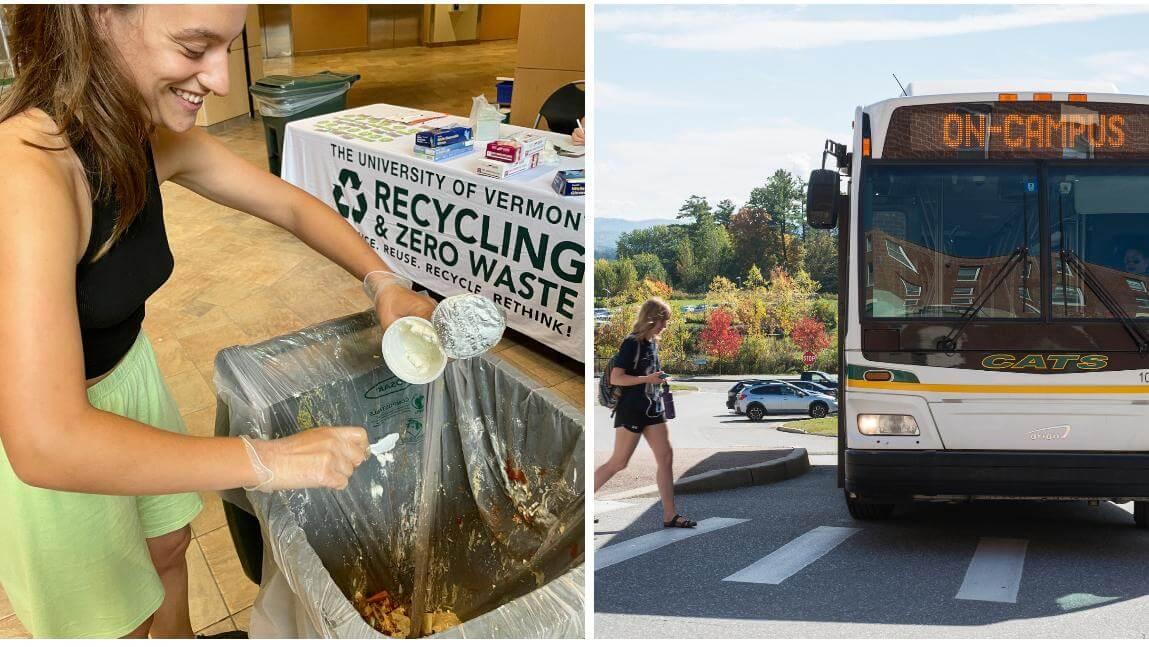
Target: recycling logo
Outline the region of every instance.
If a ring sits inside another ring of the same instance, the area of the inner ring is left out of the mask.
[[[419,442],[423,436],[423,425],[421,420],[414,418],[409,418],[405,424],[404,430],[401,432],[400,441],[405,444]]]
[[[360,190],[362,184],[358,174],[348,168],[340,171],[337,184],[333,185],[333,197],[339,212],[345,219],[351,218],[357,224],[362,222],[367,210],[367,198]]]

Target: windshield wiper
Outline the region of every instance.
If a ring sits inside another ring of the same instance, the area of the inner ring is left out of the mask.
[[[1076,253],[1071,250],[1063,250],[1059,251],[1063,264],[1072,264],[1080,273],[1086,285],[1098,296],[1098,300],[1119,320],[1134,342],[1139,353],[1149,352],[1149,340],[1115,298],[1092,273]],[[1063,286],[1063,308],[1067,308],[1068,296]]]
[[[956,339],[967,324],[977,315],[988,300],[996,291],[1000,284],[1008,275],[1012,268],[1020,262],[1028,263],[1028,247],[1023,245],[1014,249],[1006,260],[993,275],[988,282],[987,288],[973,305],[967,308],[963,314],[960,321],[952,328],[948,334],[938,339],[936,345],[937,349],[946,352],[954,352],[956,348]]]

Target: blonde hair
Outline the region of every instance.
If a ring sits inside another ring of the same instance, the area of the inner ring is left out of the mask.
[[[650,340],[650,334],[657,326],[659,322],[669,320],[671,313],[671,308],[662,298],[654,297],[647,300],[640,308],[631,333],[642,340]]]

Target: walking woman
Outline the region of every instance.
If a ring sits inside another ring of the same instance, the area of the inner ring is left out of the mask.
[[[434,303],[410,291],[340,217],[318,200],[242,160],[193,124],[206,94],[227,94],[229,44],[241,34],[247,10],[244,6],[7,5],[16,80],[0,102],[0,354],[0,582],[19,620],[36,637],[191,637],[185,552],[190,542],[189,524],[203,506],[195,492],[245,487],[251,489],[342,488],[367,454],[367,436],[361,427],[317,428],[273,441],[189,437],[141,327],[146,301],[171,275],[174,263],[165,232],[160,184],[170,180],[212,200],[282,227],[359,278],[370,273],[382,325],[406,314],[429,316]]]
[[[659,336],[668,324],[671,313],[669,305],[660,298],[651,298],[640,307],[632,332],[621,344],[610,378],[610,383],[623,388],[614,412],[615,440],[612,456],[595,470],[595,492],[617,473],[626,467],[638,444],[640,437],[645,438],[654,453],[657,466],[656,481],[662,503],[664,527],[693,528],[698,524],[678,514],[674,501],[672,460],[673,456],[661,393],[661,385],[667,381],[667,375],[662,372],[658,356]]]

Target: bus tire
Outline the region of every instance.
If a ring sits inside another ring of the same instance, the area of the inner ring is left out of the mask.
[[[747,415],[751,421],[760,421],[766,415],[766,409],[761,404],[753,403],[747,409]]]
[[[1149,501],[1134,501],[1134,519],[1136,527],[1141,528],[1149,528]]]
[[[829,406],[822,402],[815,402],[810,405],[809,413],[812,418],[823,418],[828,414]]]
[[[870,521],[877,521],[889,519],[894,511],[894,504],[882,503],[868,503],[861,499],[850,497],[849,493],[846,493],[846,504],[851,517],[857,520]]]

